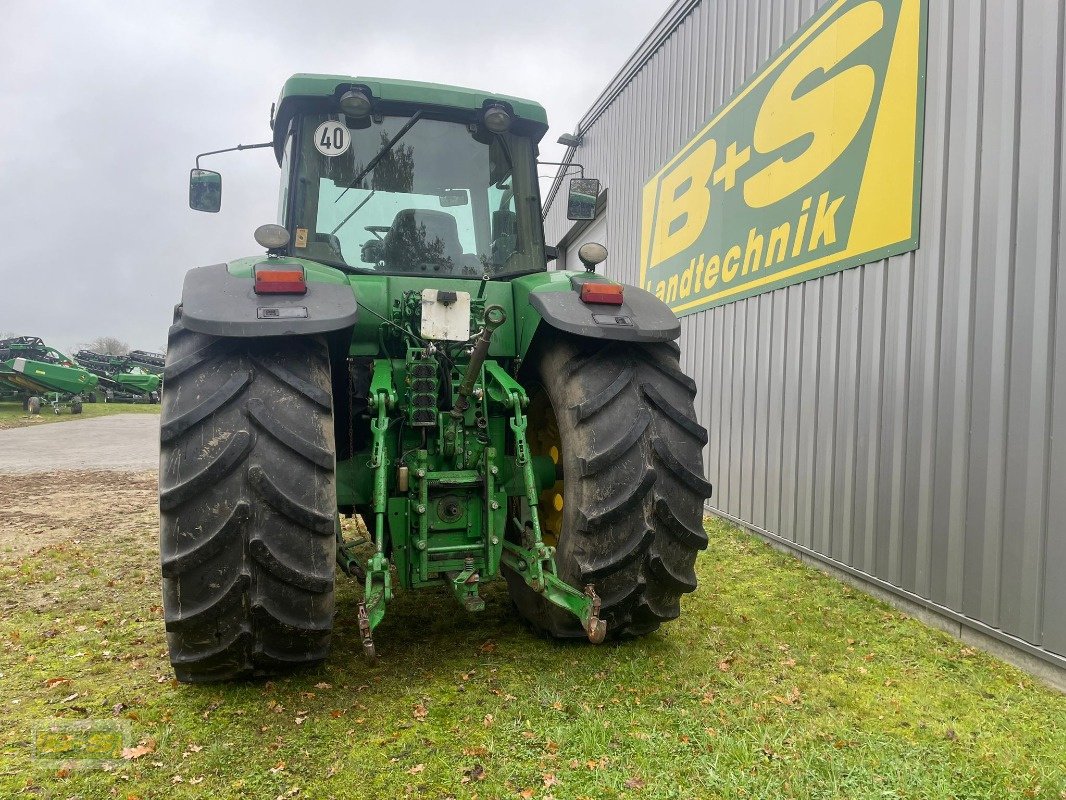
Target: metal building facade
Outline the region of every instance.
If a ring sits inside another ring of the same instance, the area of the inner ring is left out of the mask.
[[[715,490],[710,509],[1060,667],[1066,667],[1066,282],[1058,274],[1066,257],[1065,152],[1066,0],[928,0],[926,94],[919,247],[916,251],[682,317],[682,362],[699,386],[697,414],[710,431],[704,469]],[[576,127],[585,141],[566,156],[602,182],[609,194],[595,232],[610,249],[606,273],[627,283],[638,283],[642,186],[774,52],[825,3],[812,0],[678,0]],[[546,198],[546,240],[574,250],[583,229],[565,220],[565,186],[558,179]]]

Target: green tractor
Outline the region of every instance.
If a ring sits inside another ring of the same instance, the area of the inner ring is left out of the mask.
[[[272,116],[272,141],[230,148],[271,147],[281,169],[280,224],[259,227],[255,238],[267,253],[189,271],[169,334],[161,422],[160,531],[165,619],[171,660],[179,681],[200,682],[272,673],[328,658],[337,568],[360,582],[357,620],[366,657],[376,657],[374,634],[397,590],[446,587],[467,612],[484,608],[480,585],[503,574],[517,611],[534,629],[552,637],[598,641],[646,634],[680,614],[680,596],[696,589],[695,557],[708,541],[701,525],[703,501],[712,493],[701,464],[707,434],[694,415],[695,382],[679,368],[679,321],[650,293],[594,273],[607,254],[600,244],[581,248],[586,272],[548,271],[537,176],[537,143],[548,128],[544,109],[531,101],[473,90],[407,81],[297,74],[286,82]],[[220,210],[221,175],[199,167],[190,178],[190,205],[199,211]],[[363,555],[342,531],[341,518],[361,517],[368,533]],[[579,199],[573,207],[591,214],[595,206]]]

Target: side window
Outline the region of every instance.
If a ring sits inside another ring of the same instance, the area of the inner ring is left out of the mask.
[[[285,143],[281,165],[280,187],[279,191],[278,208],[278,224],[285,226],[286,222],[288,197],[290,180],[291,160],[294,137],[293,132],[290,130]]]

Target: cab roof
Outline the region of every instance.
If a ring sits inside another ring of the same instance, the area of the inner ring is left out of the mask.
[[[508,104],[521,128],[516,131],[539,141],[548,129],[546,112],[540,104],[533,101],[493,92],[425,82],[355,76],[308,74],[292,75],[283,85],[272,121],[275,151],[279,158],[289,122],[297,111],[324,112],[336,112],[339,97],[352,88],[363,87],[369,90],[374,100],[396,110],[420,108],[431,108],[477,112],[493,102]]]

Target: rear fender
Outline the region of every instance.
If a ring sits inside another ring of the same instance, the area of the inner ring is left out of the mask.
[[[664,342],[676,340],[680,334],[680,323],[668,306],[649,292],[632,285],[624,285],[622,305],[586,304],[579,297],[579,284],[584,281],[604,281],[608,279],[581,272],[556,271],[521,277],[514,281],[516,315],[520,318],[518,349],[523,358],[536,337],[543,336],[547,331],[556,330],[587,338],[631,342]]]
[[[296,259],[284,259],[285,262],[299,263],[304,267],[307,286],[306,294],[259,295],[254,292],[252,272],[255,265],[266,260],[260,257],[196,268],[186,274],[182,295],[182,321],[187,328],[200,333],[217,336],[254,338],[280,336],[325,334],[353,328],[357,318],[357,306],[354,293],[344,273],[326,266]]]

